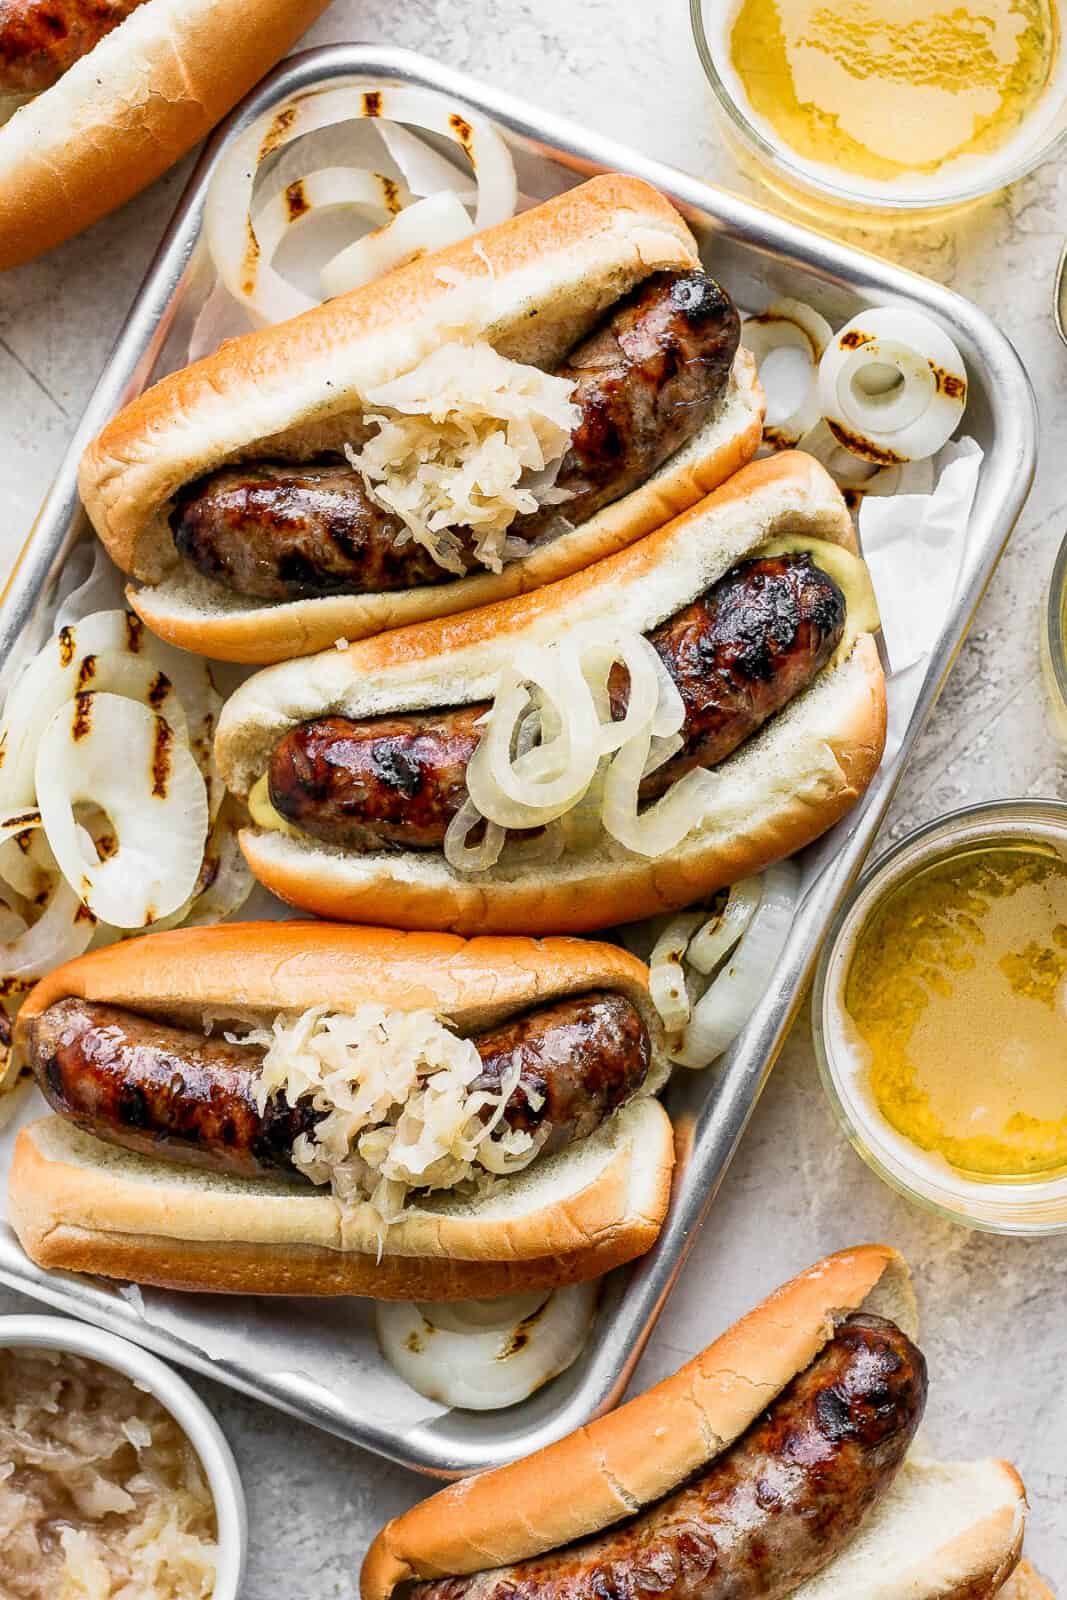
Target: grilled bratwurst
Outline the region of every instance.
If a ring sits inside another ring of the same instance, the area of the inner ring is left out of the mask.
[[[726,386],[739,342],[739,318],[729,298],[707,274],[693,270],[657,272],[617,305],[605,324],[575,349],[557,374],[576,383],[572,398],[582,415],[555,484],[570,496],[563,507],[568,523],[581,523],[640,484],[706,423]],[[398,544],[405,531],[401,521],[374,502],[355,470],[330,458],[299,465],[267,461],[223,468],[185,487],[170,518],[176,547],[200,571],[244,595],[271,600],[297,600],[339,593],[382,592],[453,581],[456,577],[413,540]],[[554,506],[514,520],[509,533],[533,541],[547,532],[560,514]],[[470,539],[462,556],[467,572],[477,565]]]
[[[260,1046],[226,1041],[161,1023],[114,1006],[70,998],[54,1004],[33,1020],[29,1054],[38,1084],[55,1112],[102,1140],[142,1153],[248,1178],[292,1169],[293,1142],[321,1119],[308,1101],[291,1108],[281,1097],[271,1097],[260,1114],[253,1094],[265,1051]],[[597,992],[547,1005],[474,1037],[484,1068],[472,1087],[496,1092],[518,1056],[521,1070],[502,1120],[543,1140],[543,1147],[553,1152],[587,1136],[638,1090],[650,1068],[650,1041],[644,1022],[630,1001],[610,992]]]
[[[926,1399],[926,1366],[921,1353],[893,1323],[867,1314],[849,1317],[811,1365],[795,1379],[752,1426],[693,1482],[614,1530],[512,1566],[470,1576],[414,1584],[410,1600],[782,1600],[826,1566],[847,1546],[869,1511],[891,1486],[921,1419]]]
[[[689,769],[719,763],[811,683],[836,650],[845,626],[845,599],[839,587],[805,555],[784,555],[743,561],[695,602],[648,636],[682,695],[686,713],[683,749],[641,783],[641,799],[654,800]],[[441,848],[448,825],[466,799],[466,769],[482,735],[477,721],[490,708],[483,703],[456,709],[358,721],[338,716],[317,719],[295,728],[280,741],[271,758],[268,777],[271,802],[278,812],[315,838],[353,850]],[[616,668],[610,685],[615,719],[623,717],[629,692],[625,668]]]

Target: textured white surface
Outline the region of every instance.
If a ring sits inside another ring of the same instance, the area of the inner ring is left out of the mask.
[[[1067,1385],[1067,1239],[1022,1244],[966,1233],[907,1206],[866,1171],[837,1131],[818,1086],[806,1015],[799,1021],[637,1377],[641,1387],[663,1375],[768,1289],[828,1249],[881,1238],[902,1248],[916,1270],[932,1376],[928,1436],[943,1454],[999,1452],[1017,1461],[1034,1501],[1030,1547],[1037,1563],[1067,1592]],[[1067,422],[1067,354],[1054,338],[1050,312],[1051,278],[1067,221],[1067,190],[1053,164],[1006,195],[958,220],[912,235],[857,239],[957,288],[986,307],[1017,344],[1040,396],[1044,453],[1037,487],[893,808],[887,838],[960,803],[1009,794],[1064,794],[1067,779],[1042,700],[1037,651],[1039,608],[1065,517],[1058,444]],[[721,147],[681,0],[666,8],[625,0],[338,0],[310,42],[361,39],[413,47],[711,180],[748,188]],[[85,237],[0,281],[0,563],[27,528],[182,186],[180,170]],[[355,1594],[357,1564],[376,1526],[425,1492],[420,1480],[210,1384],[201,1383],[231,1439],[245,1477],[253,1532],[247,1600],[319,1600]],[[0,1292],[0,1311],[30,1308],[20,1297]]]

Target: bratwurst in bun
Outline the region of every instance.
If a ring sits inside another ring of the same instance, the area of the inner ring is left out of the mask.
[[[868,1246],[832,1255],[780,1289],[670,1379],[528,1459],[455,1484],[387,1524],[371,1545],[360,1576],[362,1600],[547,1600],[944,1600],[983,1600],[998,1593],[1018,1560],[1026,1509],[1022,1485],[1012,1467],[998,1460],[943,1464],[909,1455],[927,1400],[927,1369],[915,1336],[915,1309],[901,1259],[886,1247]]]
[[[287,51],[325,8],[327,0],[0,0],[0,269],[18,265],[89,226],[153,181],[190,150]]]
[[[881,758],[885,721],[884,681],[874,637],[879,615],[841,492],[813,458],[794,452],[749,465],[694,509],[627,549],[539,593],[265,670],[240,686],[222,712],[215,750],[224,779],[250,806],[254,824],[241,837],[254,873],[279,896],[320,915],[471,932],[579,932],[605,928],[689,904],[805,845],[832,825],[864,791]]]
[[[101,950],[58,969],[33,990],[19,1014],[15,1044],[56,1115],[22,1130],[10,1175],[10,1216],[25,1249],[42,1266],[98,1272],[176,1288],[262,1293],[363,1294],[379,1298],[464,1299],[553,1286],[597,1275],[649,1249],[665,1215],[673,1156],[672,1125],[653,1094],[666,1077],[661,1034],[641,963],[610,946],[567,940],[476,940],[300,923],[261,923],[162,933]]]
[[[117,563],[135,579],[129,598],[151,629],[187,649],[242,662],[278,661],[409,622],[456,612],[550,583],[641,537],[717,485],[755,452],[761,435],[762,403],[751,358],[739,348],[740,319],[729,297],[702,268],[693,237],[669,201],[637,179],[607,175],[284,323],[224,344],[216,354],[164,379],[124,409],[87,449],[81,471],[82,495],[97,531]]]

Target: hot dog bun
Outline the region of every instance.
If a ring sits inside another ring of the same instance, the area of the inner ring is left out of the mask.
[[[723,797],[712,818],[665,859],[647,860],[603,845],[565,853],[555,865],[496,867],[475,875],[456,874],[439,851],[346,853],[303,836],[259,827],[243,831],[241,844],[256,876],[282,898],[321,915],[356,920],[377,917],[404,927],[447,927],[463,932],[582,932],[615,925],[689,903],[804,846],[831,826],[864,792],[882,756],[885,725],[884,679],[873,634],[873,599],[868,595],[868,615],[852,615],[853,637],[810,687],[719,767]],[[239,688],[222,712],[216,748],[224,780],[237,794],[247,795],[265,770],[272,748],[291,727],[327,711],[355,717],[468,703],[491,697],[495,676],[520,638],[548,641],[578,623],[600,617],[647,631],[690,602],[739,561],[780,538],[814,538],[856,552],[854,531],[840,491],[813,458],[793,452],[749,464],[698,506],[640,542],[550,588],[454,619],[439,620],[262,671]]]
[[[22,106],[0,130],[0,270],[19,265],[86,228],[151,183],[197,143],[292,46],[325,8],[328,0],[148,0],[69,69],[57,83]]]
[[[378,1227],[367,1206],[344,1214],[327,1190],[280,1181],[242,1181],[143,1158],[104,1144],[54,1116],[32,1123],[19,1134],[9,1180],[9,1215],[24,1249],[40,1266],[100,1273],[178,1289],[285,1294],[359,1294],[398,1299],[463,1299],[558,1285],[598,1275],[644,1252],[655,1242],[667,1208],[673,1157],[672,1125],[657,1099],[642,1092],[585,1139],[534,1164],[476,1202],[446,1196],[412,1207],[389,1229],[380,1261]],[[639,1008],[651,1032],[655,1065],[648,1086],[663,1078],[662,1036],[640,962],[611,946],[568,940],[477,940],[318,924],[268,922],[168,932],[113,946],[60,967],[35,987],[19,1015],[15,1050],[25,1060],[31,1019],[67,996],[108,1002],[189,1026],[209,1017],[248,1022],[325,1003],[340,1010],[371,999],[397,1011],[430,1007],[462,1028],[481,1029],[532,1006],[603,985],[624,994]]]
[[[301,459],[353,439],[362,392],[406,370],[460,331],[490,340],[505,356],[553,368],[615,301],[658,268],[698,265],[696,244],[681,217],[662,195],[638,179],[609,174],[290,321],[227,342],[216,354],[165,378],[126,407],[85,450],[80,476],[82,497],[95,527],[116,563],[135,579],[128,598],[150,628],[180,646],[222,659],[258,663],[281,661],[406,624],[469,609],[553,582],[632,542],[699,499],[753,455],[761,439],[763,404],[751,357],[739,351],[730,382],[712,421],[639,488],[522,561],[453,582],[398,592],[272,603],[242,597],[199,573],[176,551],[167,518],[179,487],[224,463],[265,456]],[[480,285],[475,308],[468,283]]]
[[[452,1485],[390,1522],[372,1543],[361,1572],[361,1600],[390,1600],[399,1587],[414,1579],[460,1576],[541,1555],[605,1529],[667,1495],[726,1450],[800,1371],[810,1364],[843,1317],[861,1308],[891,1318],[909,1335],[915,1330],[915,1307],[903,1262],[886,1246],[865,1246],[828,1257],[774,1293],[681,1370],[631,1402],[524,1460]],[[794,1590],[802,1600],[981,1600],[996,1593],[1018,1560],[1025,1518],[1024,1489],[1013,1467],[996,1460],[944,1465],[908,1460],[891,1489],[844,1553],[818,1576]]]

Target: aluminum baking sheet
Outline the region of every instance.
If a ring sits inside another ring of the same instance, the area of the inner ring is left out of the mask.
[[[1009,343],[979,310],[936,284],[844,247],[735,196],[620,147],[409,52],[355,44],[310,51],[287,61],[262,83],[206,147],[0,602],[0,661],[25,637],[85,523],[75,493],[80,450],[119,407],[161,372],[181,364],[192,325],[214,281],[200,237],[204,195],[219,153],[245,124],[299,90],[350,82],[366,88],[399,82],[436,89],[494,118],[514,149],[523,193],[542,200],[605,168],[636,173],[676,199],[695,231],[708,263],[742,306],[758,307],[780,293],[811,301],[837,324],[873,303],[892,303],[925,309],[947,328],[965,356],[971,379],[967,426],[987,453],[970,530],[967,566],[909,715],[898,717],[883,766],[860,806],[802,858],[804,892],[775,983],[728,1055],[707,1074],[679,1073],[668,1094],[680,1155],[670,1216],[656,1248],[638,1264],[606,1280],[593,1335],[579,1363],[532,1399],[503,1413],[467,1414],[426,1407],[391,1373],[376,1351],[367,1301],[231,1300],[136,1290],[84,1277],[41,1272],[25,1258],[7,1224],[0,1221],[0,1280],[69,1313],[83,1317],[411,1468],[442,1477],[458,1476],[526,1454],[610,1407],[619,1399],[725,1172],[804,993],[825,931],[864,860],[922,725],[934,703],[1028,493],[1036,458],[1036,414],[1029,380]],[[0,1166],[7,1166],[12,1129],[0,1135]]]

